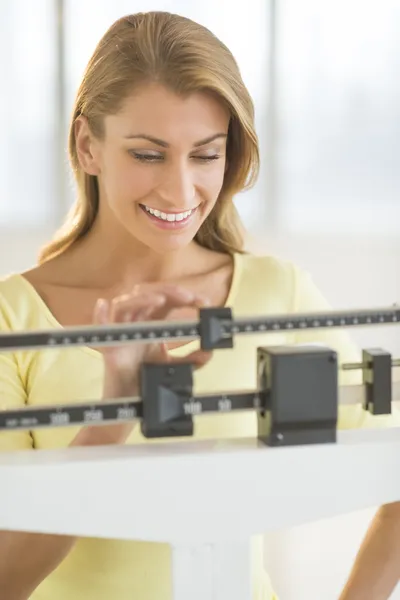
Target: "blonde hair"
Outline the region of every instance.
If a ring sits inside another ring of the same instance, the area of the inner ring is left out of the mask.
[[[81,115],[86,117],[92,134],[101,138],[103,134],[103,120],[105,116],[117,113],[126,97],[139,85],[156,81],[181,95],[199,91],[212,93],[229,109],[230,117],[227,144],[227,167],[222,188],[214,208],[199,230],[195,239],[203,247],[230,254],[243,251],[242,225],[232,200],[235,194],[253,185],[258,174],[259,164],[258,141],[254,126],[254,108],[252,100],[243,82],[236,62],[228,48],[206,28],[185,17],[164,12],[148,12],[126,16],[116,21],[108,30],[98,44],[87,66],[75,100],[69,131],[69,154],[73,172],[77,185],[77,199],[64,224],[52,240],[40,251],[39,262],[44,262],[64,252],[73,244],[89,232],[97,216],[99,205],[97,177],[84,172],[78,160],[75,135],[75,121]]]

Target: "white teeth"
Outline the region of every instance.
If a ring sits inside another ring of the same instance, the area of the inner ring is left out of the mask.
[[[181,221],[187,218],[192,213],[194,209],[189,210],[182,213],[165,213],[155,209],[153,209],[145,205],[144,206],[147,212],[160,219],[168,222]]]

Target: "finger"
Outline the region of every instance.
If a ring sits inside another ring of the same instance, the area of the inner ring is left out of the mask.
[[[174,361],[188,363],[193,363],[195,370],[204,366],[209,362],[212,357],[212,352],[208,351],[201,350],[197,350],[184,357],[174,357]]]
[[[111,303],[110,318],[110,322],[126,322],[131,321],[144,320],[144,315],[150,316],[153,308],[160,307],[168,302],[170,307],[174,306],[179,307],[184,306],[195,301],[195,297],[193,293],[185,289],[169,285],[171,286],[164,286],[165,290],[164,293],[153,291],[142,291],[140,295],[134,293],[122,295],[113,299]],[[162,318],[162,314],[157,318]],[[153,316],[153,319],[158,317]]]
[[[162,343],[158,344],[158,350],[157,348],[159,358],[161,362],[166,363],[167,363],[171,362],[171,356],[169,355],[168,348],[167,344],[164,342],[160,342]]]
[[[134,296],[138,296],[143,293],[149,293],[150,290],[154,293],[159,293],[167,297],[171,303],[178,302],[185,302],[200,306],[206,306],[210,305],[210,301],[206,295],[201,293],[196,293],[182,286],[167,283],[163,284],[158,283],[156,284],[142,284],[135,286],[133,294]]]
[[[210,306],[210,301],[208,297],[202,294],[197,294],[195,298],[196,304],[199,308]]]
[[[165,302],[165,297],[159,294],[152,294],[148,293],[137,297],[130,295],[118,297],[112,301],[109,313],[109,318],[111,322],[132,322],[140,320],[140,314],[145,313],[150,310],[153,310],[162,306]]]
[[[183,363],[188,364],[193,364],[194,368],[198,369],[205,366],[210,360],[212,356],[212,352],[200,350],[197,350],[184,357],[174,357],[167,353],[168,363],[172,365],[175,364],[179,364]],[[161,360],[161,356],[157,355],[154,360],[157,362],[166,362],[166,359]]]
[[[165,303],[157,308],[151,309],[147,317],[156,320],[168,320],[172,313],[179,312],[179,309],[190,308],[198,309],[209,305],[209,302],[203,297],[199,295],[193,295],[191,299],[180,297],[174,294],[173,296],[166,295]]]
[[[150,283],[146,283],[140,284],[135,285],[132,292],[134,296],[139,296],[143,294],[152,293],[160,294],[165,295],[172,295],[177,294],[182,296],[185,295],[193,296],[194,294],[184,286],[176,284],[165,282],[154,282]]]
[[[109,303],[106,299],[100,298],[96,301],[93,313],[93,322],[96,324],[107,324],[109,319],[109,313],[110,307]]]
[[[136,295],[134,293],[121,295],[113,299],[108,305],[108,311],[105,305],[108,302],[101,298],[96,304],[95,313],[95,322],[129,322],[151,320],[160,320],[165,319],[172,310],[187,307],[192,307],[201,308],[210,304],[208,298],[202,294],[196,294],[184,288],[178,286],[165,284],[163,287],[164,293],[147,291]],[[144,286],[141,286],[143,292]]]

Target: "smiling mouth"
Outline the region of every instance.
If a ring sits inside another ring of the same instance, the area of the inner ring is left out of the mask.
[[[164,212],[157,209],[154,209],[146,205],[140,204],[140,206],[145,212],[161,222],[170,223],[177,223],[187,221],[197,209],[197,207],[181,212],[177,212],[173,213],[169,212]]]

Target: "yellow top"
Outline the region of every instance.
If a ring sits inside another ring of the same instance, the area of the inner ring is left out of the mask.
[[[109,600],[113,598],[120,600],[171,600],[170,553],[168,545],[142,542],[99,539],[81,539],[65,560],[33,593],[32,600]],[[0,409],[79,401],[100,398],[103,374],[102,355],[89,347],[36,350],[0,354]],[[236,255],[233,280],[226,305],[232,307],[235,317],[326,310],[329,306],[306,273],[290,263],[270,257],[258,257],[251,255]],[[237,336],[233,349],[216,351],[209,365],[195,373],[195,393],[252,388],[256,387],[256,347],[263,345],[321,342],[337,350],[342,362],[360,360],[360,355],[343,330],[334,329]],[[0,280],[0,331],[15,331],[61,327],[32,286],[20,274],[12,274]],[[195,439],[245,437],[256,436],[256,421],[254,413],[203,416],[195,422]],[[0,451],[66,447],[78,431],[76,427],[0,433]],[[340,412],[340,428],[392,426],[396,417],[373,417],[358,407],[341,407]],[[254,600],[274,600],[274,594],[262,566],[261,537],[254,541]],[[126,443],[148,443],[137,426]],[[341,382],[358,383],[360,376],[358,372],[341,373]],[[177,355],[183,355],[198,345],[197,339],[172,352]],[[25,509],[29,511],[29,496],[27,492]]]

